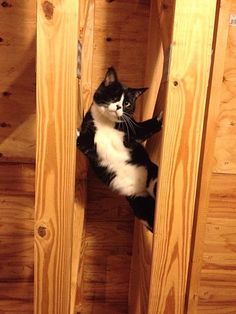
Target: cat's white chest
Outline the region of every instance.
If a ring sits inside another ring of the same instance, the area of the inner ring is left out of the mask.
[[[100,157],[103,166],[108,166],[114,164],[125,162],[129,160],[129,152],[127,148],[123,145],[123,141],[124,133],[112,128],[108,126],[97,125],[97,130],[95,136],[94,142],[95,142],[97,149],[98,156]]]
[[[120,194],[129,196],[132,195],[146,195],[146,189],[147,171],[144,166],[139,166],[129,163],[130,159],[130,154],[129,149],[125,147],[123,141],[124,133],[117,130],[109,126],[104,125],[97,123],[96,126],[96,130],[94,142],[95,142],[98,156],[100,161],[100,165],[106,168],[115,173],[115,176],[111,183],[111,187],[115,190],[119,192]]]

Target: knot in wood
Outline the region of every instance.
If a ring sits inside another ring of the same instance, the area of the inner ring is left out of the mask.
[[[7,91],[5,91],[1,94],[5,97],[7,97],[11,96],[11,93]]]
[[[51,20],[53,18],[54,10],[55,7],[54,6],[51,2],[47,1],[44,1],[42,4],[42,8],[44,12],[45,17],[49,20]]]
[[[47,228],[44,226],[39,226],[38,229],[38,235],[43,238],[44,237],[45,237],[47,232]]]
[[[5,8],[9,8],[12,7],[12,4],[8,3],[7,1],[3,1],[1,4],[1,6]]]

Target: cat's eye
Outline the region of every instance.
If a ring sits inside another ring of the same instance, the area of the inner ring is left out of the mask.
[[[124,102],[124,106],[126,107],[130,107],[131,105],[126,99]]]

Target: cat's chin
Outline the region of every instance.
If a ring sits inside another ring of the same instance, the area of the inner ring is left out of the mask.
[[[118,116],[117,112],[113,111],[109,111],[107,110],[103,107],[101,107],[97,106],[97,109],[102,116],[106,119],[111,121],[112,122],[119,122],[121,121],[121,117]]]

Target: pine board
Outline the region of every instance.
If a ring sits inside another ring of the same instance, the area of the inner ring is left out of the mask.
[[[72,268],[73,225],[74,211],[75,169],[76,151],[76,138],[77,87],[78,83],[76,77],[77,57],[78,21],[78,2],[74,0],[65,0],[63,1],[43,2],[37,1],[37,126],[36,169],[35,223],[35,312],[39,314],[54,313],[60,314],[70,313],[71,307],[71,282],[73,275]]]
[[[219,87],[221,91],[220,101],[220,105],[217,122],[217,128],[215,148],[214,156],[215,160],[214,173],[223,173],[236,174],[236,143],[235,139],[236,129],[236,28],[234,24],[230,25],[230,17],[225,26],[227,30],[228,38],[224,61],[224,71],[221,86]],[[236,15],[236,3],[232,1],[230,12],[231,16]]]
[[[193,1],[177,0],[175,9],[171,56],[169,71],[166,108],[165,113],[160,170],[158,185],[157,213],[155,226],[151,277],[148,313],[183,313],[185,308],[185,300],[187,284],[188,266],[190,256],[191,238],[194,211],[198,169],[201,145],[201,139],[210,66],[211,62],[211,49],[215,16],[215,8],[216,4],[214,0],[206,2],[202,0]]]

